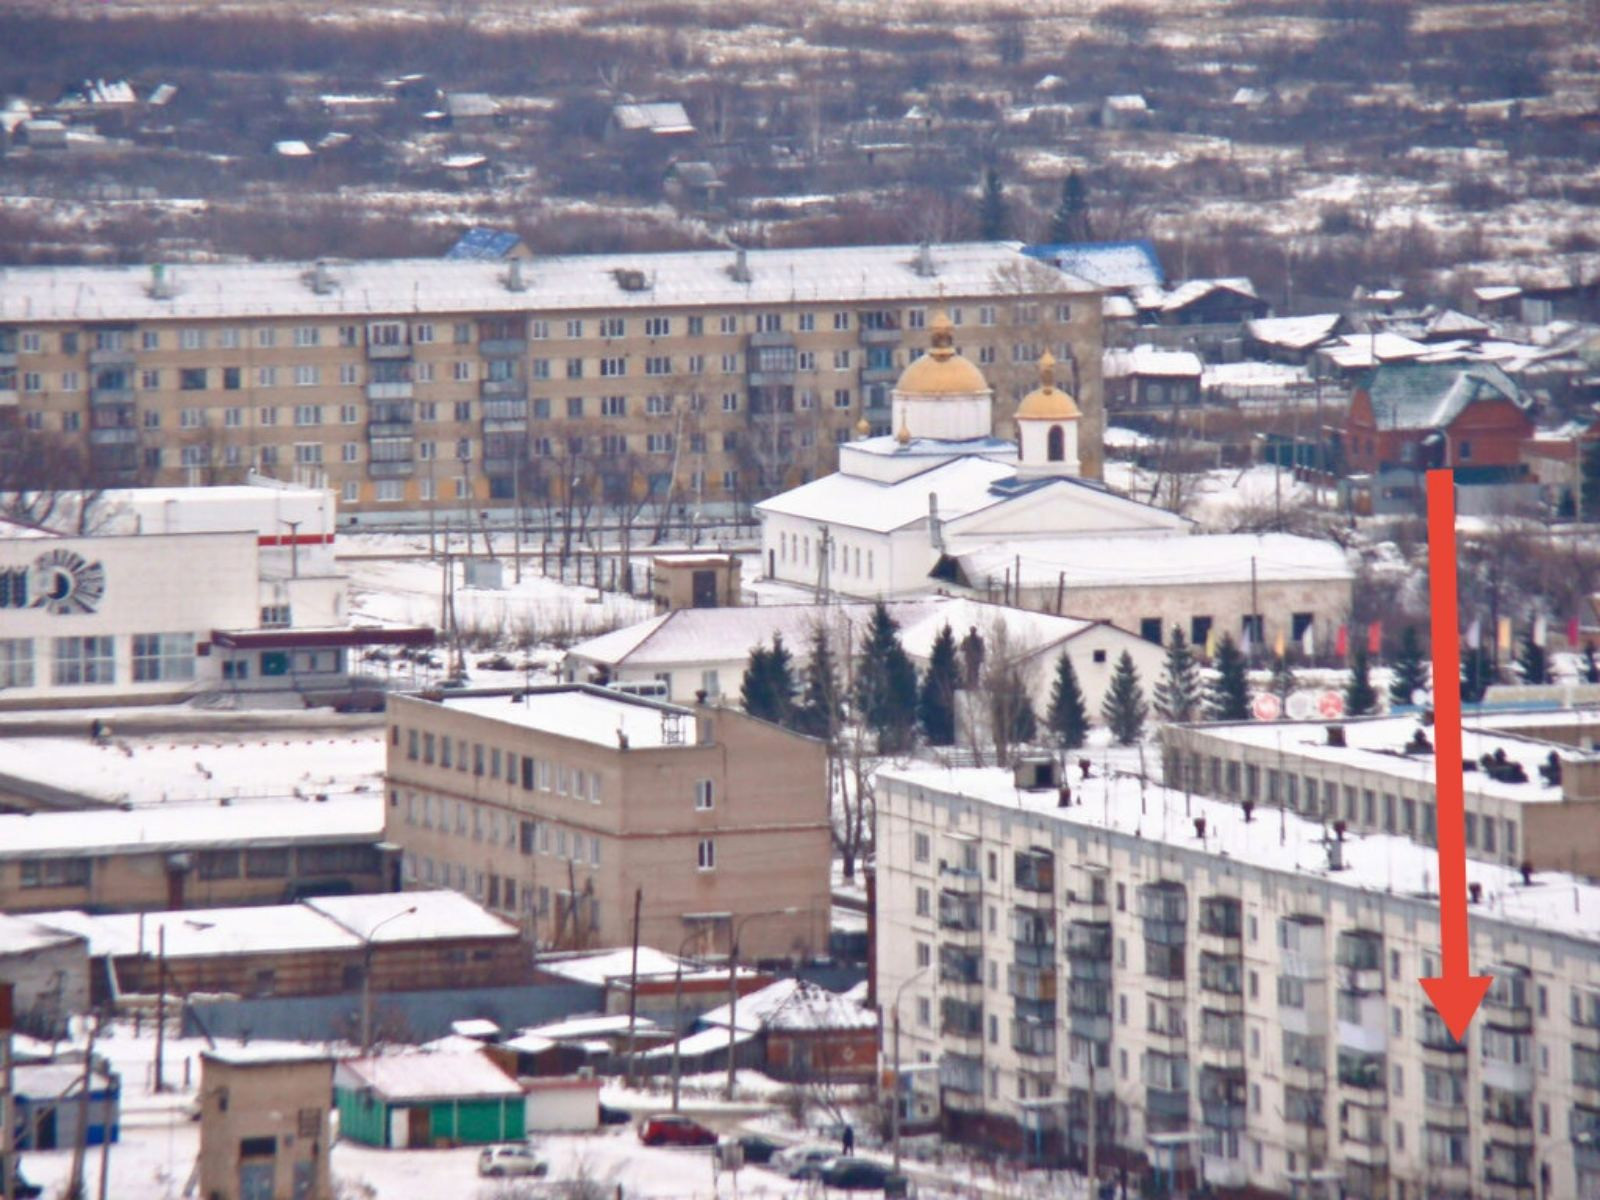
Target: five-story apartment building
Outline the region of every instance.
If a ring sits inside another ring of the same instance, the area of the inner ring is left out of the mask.
[[[930,247],[894,246],[563,257],[523,262],[420,260],[12,269],[0,286],[0,408],[28,429],[82,446],[102,483],[203,483],[237,481],[247,470],[327,480],[348,512],[412,511],[438,506],[751,502],[834,468],[836,444],[854,436],[858,423],[889,433],[888,389],[925,340],[920,332],[939,307],[958,324],[958,341],[995,383],[1002,418],[1033,382],[1033,361],[1047,349],[1074,367],[1074,391],[1084,412],[1083,473],[1099,476],[1101,304],[1093,286],[1021,255],[1017,243],[972,243]]]

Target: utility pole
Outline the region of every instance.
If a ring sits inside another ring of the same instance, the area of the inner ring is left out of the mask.
[[[93,1084],[93,1067],[95,1042],[103,1019],[97,1012],[89,1023],[84,1054],[84,1068],[80,1083],[80,1093],[78,1099],[78,1129],[74,1144],[67,1194],[69,1200],[85,1200],[84,1170],[89,1126],[89,1098]],[[109,1137],[109,1127],[105,1132],[105,1136]]]
[[[642,887],[636,887],[633,911],[632,946],[629,997],[628,1054],[625,1076],[627,1083],[631,1086],[634,1075],[635,1036],[637,1011],[638,960],[640,936],[640,920],[642,900]]]
[[[166,1090],[164,1078],[164,1052],[167,980],[165,954],[165,927],[164,923],[158,927],[158,997],[157,1001],[154,1092],[161,1093]]]
[[[1095,1050],[1092,1043],[1088,1053],[1089,1082],[1088,1095],[1087,1172],[1092,1196],[1098,1180],[1098,1144],[1096,1074]]]
[[[300,521],[292,521],[280,519],[280,523],[288,527],[290,531],[289,537],[291,552],[291,572],[292,578],[298,579],[298,530],[304,522]]]

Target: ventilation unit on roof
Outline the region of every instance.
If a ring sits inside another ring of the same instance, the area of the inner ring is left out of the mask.
[[[646,290],[646,276],[643,271],[635,269],[617,269],[613,273],[618,286],[623,290],[633,292]]]
[[[748,262],[746,248],[739,247],[736,251],[735,261],[728,268],[729,275],[735,282],[747,283],[751,282],[752,277]]]
[[[172,299],[176,293],[176,288],[174,282],[163,264],[152,264],[151,269],[151,279],[147,292],[152,298],[162,300]]]
[[[308,287],[316,294],[325,295],[334,291],[337,287],[325,260],[318,260],[313,268],[305,277]]]
[[[932,277],[937,273],[934,261],[932,257],[930,243],[924,239],[919,245],[917,253],[912,265],[915,273],[922,277]]]
[[[521,259],[512,259],[509,264],[508,272],[504,279],[505,287],[512,292],[522,292],[528,289],[529,284],[523,273],[523,267]]]

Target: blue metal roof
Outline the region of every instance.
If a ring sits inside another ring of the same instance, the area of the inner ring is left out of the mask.
[[[462,260],[502,260],[521,242],[519,236],[512,232],[479,227],[469,230],[446,252],[444,258]]]
[[[1049,263],[1064,271],[1104,288],[1119,289],[1165,285],[1165,277],[1155,247],[1149,240],[1064,244],[1052,243],[1023,246],[1023,253]]]

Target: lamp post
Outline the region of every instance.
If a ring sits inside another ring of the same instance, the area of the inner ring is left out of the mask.
[[[373,940],[379,930],[387,924],[404,916],[415,914],[419,909],[414,905],[390,915],[376,923],[368,932],[363,940],[363,957],[361,1023],[361,1039],[363,1056],[371,1051],[371,982],[373,951]]]
[[[899,1005],[905,989],[932,968],[926,966],[919,969],[901,983],[896,992],[892,1007],[892,1070],[893,1078],[891,1102],[891,1137],[894,1171],[898,1172],[901,1164],[900,1145],[900,1028]]]
[[[681,943],[676,954],[673,1031],[674,1035],[671,1076],[672,1088],[671,1112],[679,1112],[680,1096],[682,1023],[681,1019],[682,999],[683,955],[690,943],[702,937],[705,930],[697,929],[687,934]]]
[[[740,935],[745,924],[754,919],[782,915],[796,915],[803,911],[800,907],[792,906],[780,909],[768,910],[747,914],[732,925],[728,966],[729,1020],[728,1062],[724,1096],[729,1102],[733,1099],[735,1080],[735,1055],[737,1028],[736,1012],[737,996],[735,983],[736,965]]]

